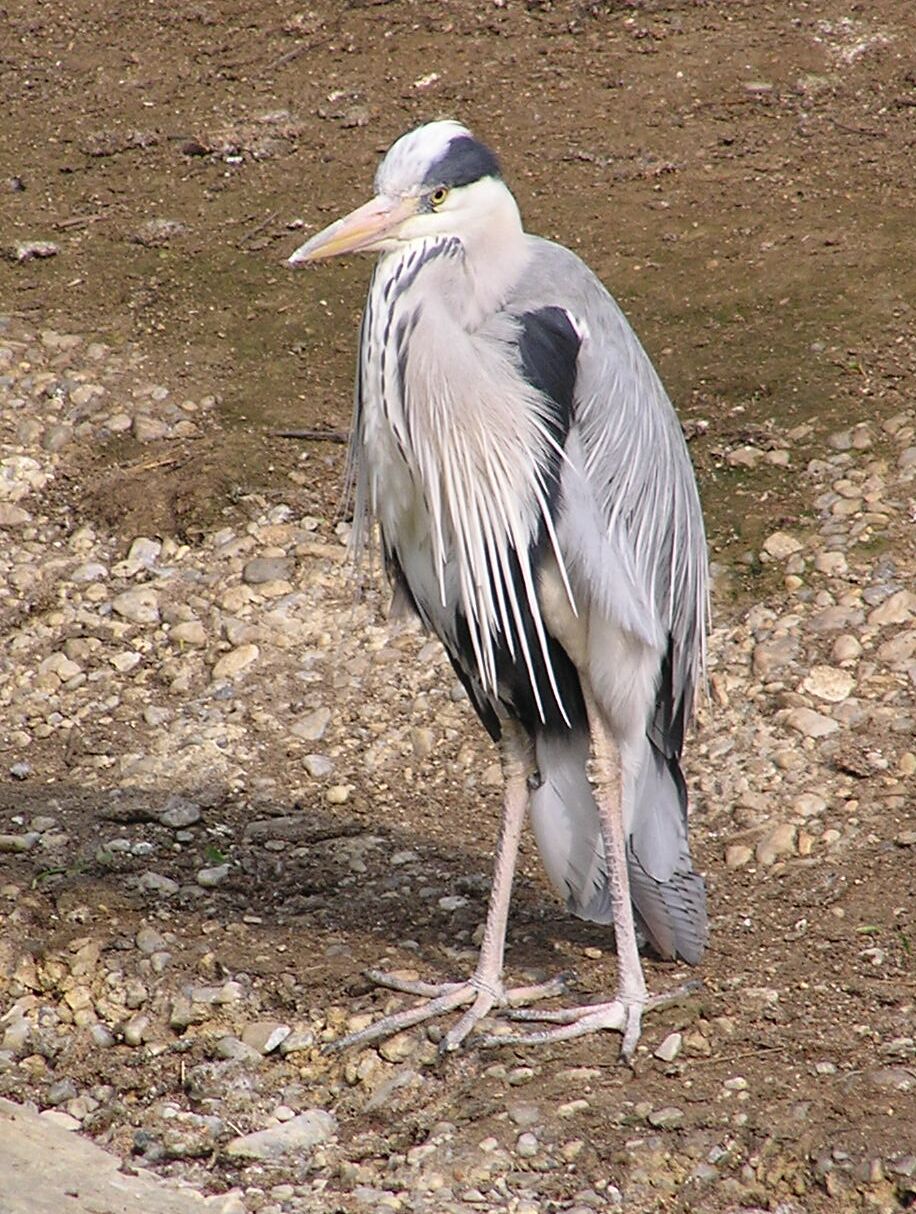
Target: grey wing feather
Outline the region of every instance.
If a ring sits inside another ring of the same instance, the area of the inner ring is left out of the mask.
[[[550,303],[565,306],[582,332],[576,387],[574,440],[582,451],[585,474],[575,492],[587,494],[588,503],[569,503],[577,517],[599,516],[606,537],[626,537],[625,568],[608,560],[608,545],[594,544],[589,576],[593,606],[609,604],[620,622],[642,616],[644,633],[667,637],[667,649],[660,662],[655,703],[632,706],[647,715],[633,723],[642,739],[630,761],[635,771],[628,852],[631,895],[640,925],[660,955],[698,962],[707,937],[704,879],[693,869],[688,846],[686,793],[678,764],[684,731],[692,714],[695,688],[704,670],[707,605],[707,561],[705,535],[696,484],[677,416],[655,371],[624,315],[596,277],[567,249],[531,237],[537,248],[511,308]],[[531,808],[545,862],[548,849],[568,858],[563,874],[551,873],[574,913],[602,923],[612,920],[609,891],[595,886],[595,867],[581,860],[595,845],[598,821],[586,812],[589,793],[582,765],[571,771],[572,753],[549,756],[566,770],[542,773],[543,785]],[[560,790],[575,787],[576,814],[562,811]],[[572,828],[584,835],[576,846],[565,836]]]
[[[529,238],[537,246],[532,269],[520,285],[519,296],[564,305],[585,331],[579,357],[576,390],[576,424],[586,455],[587,480],[610,532],[621,522],[629,537],[632,555],[644,590],[674,644],[672,690],[676,702],[685,697],[691,710],[694,689],[704,667],[707,606],[707,553],[703,520],[695,479],[678,418],[654,368],[625,316],[594,274],[571,251],[533,236]]]

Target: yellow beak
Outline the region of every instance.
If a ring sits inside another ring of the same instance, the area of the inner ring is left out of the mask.
[[[293,268],[303,264],[355,252],[380,250],[397,237],[397,231],[404,222],[417,213],[419,200],[415,198],[402,198],[394,199],[379,195],[346,216],[336,221],[304,243],[289,257],[286,264]]]

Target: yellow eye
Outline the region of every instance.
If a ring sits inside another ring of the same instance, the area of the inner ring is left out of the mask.
[[[448,190],[444,187],[440,187],[431,192],[429,199],[430,203],[433,208],[436,208],[442,205],[448,195]]]

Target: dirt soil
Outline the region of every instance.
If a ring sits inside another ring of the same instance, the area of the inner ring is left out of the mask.
[[[877,425],[911,403],[916,335],[913,182],[916,159],[916,21],[911,0],[762,4],[754,0],[488,1],[249,4],[228,0],[152,4],[10,0],[0,8],[0,312],[24,323],[142,352],[144,378],[169,384],[174,398],[215,396],[210,423],[163,454],[130,431],[81,448],[69,478],[52,486],[73,521],[120,537],[159,536],[192,545],[216,526],[245,518],[244,501],[286,502],[333,525],[342,480],[343,446],[310,443],[309,475],[293,482],[304,440],[277,437],[283,429],[347,430],[355,339],[369,266],[359,261],[292,275],[281,262],[306,235],[367,197],[379,155],[402,130],[431,117],[458,116],[497,149],[530,229],[574,247],[612,288],[657,364],[691,438],[717,571],[717,620],[732,622],[783,584],[757,556],[763,536],[804,522],[811,508],[793,467],[725,457],[746,444],[764,452],[794,433],[794,468],[823,451],[827,435],[869,416]],[[583,1191],[612,1206],[610,1182],[633,1184],[630,1210],[900,1210],[913,1203],[916,1180],[879,1163],[916,1151],[913,1054],[912,847],[896,843],[914,809],[912,777],[892,819],[882,820],[881,776],[863,770],[856,846],[819,865],[794,857],[755,880],[723,863],[728,836],[703,829],[700,797],[694,848],[708,876],[714,933],[695,1002],[653,1023],[633,1074],[617,1066],[612,1035],[498,1059],[474,1050],[429,1068],[422,1097],[369,1108],[345,1059],[327,1058],[304,1078],[310,1103],[334,1110],[348,1162],[323,1174],[327,1211],[375,1208],[357,1193],[360,1166],[404,1157],[440,1123],[452,1123],[462,1145],[505,1136],[514,1074],[532,1106],[557,1109],[585,1093],[589,1111],[556,1114],[547,1138],[577,1142],[554,1170],[523,1165],[538,1210],[589,1208]],[[385,1003],[358,976],[384,952],[393,963],[446,974],[455,967],[441,934],[455,925],[390,880],[389,853],[408,848],[420,855],[417,881],[467,897],[459,941],[466,946],[486,902],[482,885],[461,878],[487,870],[499,792],[468,793],[428,760],[427,779],[378,807],[372,773],[356,774],[357,802],[334,809],[302,787],[300,758],[265,740],[273,816],[307,813],[312,858],[282,867],[247,834],[253,804],[238,784],[210,790],[205,806],[222,831],[210,859],[231,858],[233,875],[202,911],[192,898],[172,905],[165,918],[183,967],[252,976],[262,1018],[292,1021],[303,1007],[377,1009]],[[41,876],[26,858],[2,857],[0,883],[32,889],[20,930],[36,958],[117,921],[109,948],[154,916],[143,894],[92,864]],[[31,778],[4,789],[0,812],[7,824],[52,810],[81,855],[111,820],[161,831],[130,792],[74,788],[66,755],[50,743],[30,752]],[[510,929],[509,966],[548,972],[573,965],[586,992],[612,982],[603,933],[567,919],[544,886],[529,850]],[[165,1095],[190,1110],[196,1097],[172,1053],[119,1048],[70,1057],[68,1074],[80,1090],[111,1083],[124,1095],[124,1120],[88,1127],[100,1140],[129,1153],[146,1104]],[[321,842],[367,829],[386,840],[353,885]],[[216,1150],[192,1175],[201,1187],[255,1189],[259,1179]],[[41,1103],[42,1079],[4,1071],[0,1093]],[[193,882],[194,857],[163,848],[156,872]],[[694,1044],[667,1065],[650,1052],[676,1027]],[[16,244],[52,241],[55,255],[19,261]],[[677,967],[648,965],[656,990],[682,977]],[[498,1208],[472,1192],[451,1209]],[[298,1209],[285,1190],[259,1206]],[[461,1190],[461,1145],[448,1183]],[[715,703],[703,730],[716,733]],[[719,1169],[706,1189],[702,1166]]]

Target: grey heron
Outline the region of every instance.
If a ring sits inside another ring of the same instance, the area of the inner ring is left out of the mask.
[[[290,267],[358,251],[378,254],[361,325],[350,463],[355,486],[354,537],[359,549],[375,522],[394,595],[439,637],[482,722],[502,752],[504,801],[491,894],[477,968],[469,980],[438,984],[406,981],[372,971],[373,980],[422,1000],[342,1040],[342,1046],[373,1040],[469,1004],[443,1038],[444,1048],[456,1048],[491,1009],[519,1006],[558,992],[557,983],[508,990],[502,980],[506,925],[520,834],[528,811],[547,873],[572,913],[613,927],[618,958],[617,991],[611,1000],[558,1011],[515,1011],[553,1026],[500,1039],[517,1042],[556,1041],[602,1028],[621,1032],[623,1057],[633,1056],[644,1012],[671,996],[649,997],[639,955],[640,936],[662,957],[698,963],[707,939],[705,883],[692,864],[688,842],[686,785],[678,762],[704,660],[708,561],[696,480],[677,417],[652,364],[613,298],[583,262],[565,247],[526,233],[495,154],[456,121],[436,121],[410,131],[394,143],[377,169],[375,198],[303,243],[288,260]]]

